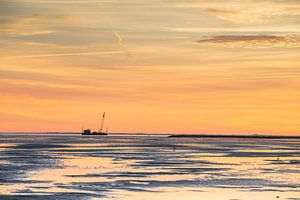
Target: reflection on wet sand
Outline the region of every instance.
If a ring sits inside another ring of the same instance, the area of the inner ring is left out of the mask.
[[[218,199],[222,200],[239,199],[297,199],[300,195],[300,141],[295,139],[266,139],[259,139],[201,138],[183,138],[116,136],[106,137],[85,137],[74,135],[33,136],[27,135],[6,135],[0,137],[1,142],[0,149],[0,199],[38,198],[42,196],[46,199],[109,199],[113,198],[126,199],[200,199]]]

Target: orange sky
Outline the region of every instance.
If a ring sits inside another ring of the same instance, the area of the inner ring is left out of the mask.
[[[82,126],[96,130],[99,125],[101,113],[106,110],[107,115],[106,124],[111,132],[184,133],[222,133],[295,135],[300,134],[300,34],[300,2],[292,0],[251,0],[239,1],[235,0],[223,1],[219,0],[157,1],[144,2],[132,0],[117,1],[113,0],[44,1],[38,0],[1,1],[0,20],[0,132],[13,131],[80,131]]]

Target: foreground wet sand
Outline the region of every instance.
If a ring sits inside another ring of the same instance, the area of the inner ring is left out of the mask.
[[[209,138],[174,138],[151,136],[92,136],[70,135],[0,135],[0,199],[109,199],[113,198],[122,199],[211,199],[217,200],[250,199],[262,200],[275,199],[300,200],[300,139],[295,139]]]

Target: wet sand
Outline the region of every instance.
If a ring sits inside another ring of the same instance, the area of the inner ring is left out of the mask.
[[[147,136],[91,136],[50,134],[30,135],[26,134],[12,135],[0,135],[0,199],[139,199],[203,199],[226,200],[240,199],[250,200],[254,199],[259,200],[277,199],[300,200],[300,140],[295,138],[266,139],[262,138],[186,138]]]

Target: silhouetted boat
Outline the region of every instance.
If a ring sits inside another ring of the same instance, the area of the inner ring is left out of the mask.
[[[105,111],[102,116],[101,125],[101,126],[98,132],[94,132],[96,131],[92,132],[90,129],[86,129],[82,131],[82,135],[107,135],[107,131],[106,134],[104,131],[103,133],[103,128],[105,116]]]

